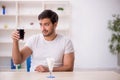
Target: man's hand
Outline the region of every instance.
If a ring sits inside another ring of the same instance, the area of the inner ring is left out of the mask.
[[[14,41],[18,41],[19,39],[19,32],[16,30],[12,32],[11,37],[13,40]]]
[[[47,67],[40,65],[36,67],[35,71],[42,72],[48,72],[49,70]]]

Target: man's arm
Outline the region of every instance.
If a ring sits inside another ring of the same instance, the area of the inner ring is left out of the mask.
[[[13,61],[15,64],[19,64],[23,62],[29,55],[31,55],[32,52],[30,48],[26,47],[25,47],[20,50],[19,49],[19,36],[18,31],[14,31],[12,34],[13,44],[12,51],[12,55]]]
[[[55,72],[70,71],[73,71],[74,65],[74,53],[69,53],[71,54],[64,54],[63,61],[63,65],[59,67],[54,67],[53,70]],[[42,65],[38,65],[35,70],[35,71],[42,72],[48,72],[49,71],[48,67],[46,67]]]
[[[70,53],[68,54],[64,54],[63,61],[63,66],[59,67],[54,67],[53,71],[55,72],[58,71],[73,71],[74,65],[74,53]]]
[[[26,47],[24,47],[20,50],[16,48],[13,47],[12,53],[12,57],[15,64],[20,64],[25,61],[27,57],[31,55],[32,53],[31,49],[25,46]]]

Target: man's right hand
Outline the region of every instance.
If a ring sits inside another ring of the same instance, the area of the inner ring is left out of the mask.
[[[13,41],[19,41],[19,33],[16,29],[14,32],[13,30],[11,37],[12,37]]]

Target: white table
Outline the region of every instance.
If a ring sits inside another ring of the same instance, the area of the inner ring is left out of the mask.
[[[0,80],[120,80],[120,74],[117,73],[113,71],[81,71],[77,72],[56,72],[52,73],[56,76],[54,77],[56,78],[50,79],[46,77],[50,74],[48,72],[44,73],[36,72],[0,72]]]

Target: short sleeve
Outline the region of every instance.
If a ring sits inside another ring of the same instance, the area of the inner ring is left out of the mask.
[[[26,42],[24,46],[26,46],[30,48],[32,50],[33,50],[34,40],[35,42],[34,38],[35,40],[34,36],[32,37],[30,37]]]
[[[65,54],[67,54],[73,52],[74,52],[74,50],[73,45],[71,40],[67,40],[65,46]]]

